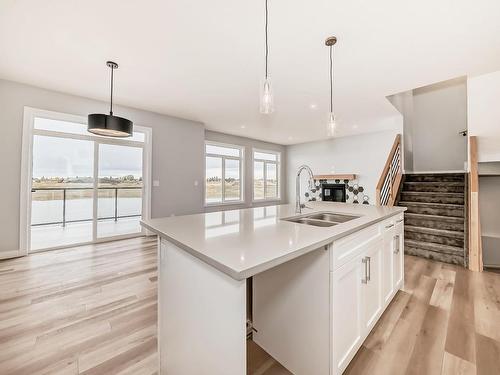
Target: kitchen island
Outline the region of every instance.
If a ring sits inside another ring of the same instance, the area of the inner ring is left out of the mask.
[[[300,215],[295,214],[295,205],[282,205],[146,220],[141,221],[142,226],[159,235],[158,328],[160,374],[189,375],[193,374],[236,375],[246,373],[246,348],[247,326],[251,327],[254,341],[294,374],[341,374],[398,290],[403,287],[403,214],[404,208],[319,202],[310,202]],[[247,287],[250,279],[252,287]]]

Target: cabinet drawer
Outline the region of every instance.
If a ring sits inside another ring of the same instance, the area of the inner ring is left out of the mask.
[[[393,216],[388,219],[385,220],[379,224],[379,226],[381,233],[383,233],[388,230],[392,230],[395,226],[404,221],[404,215],[405,214],[401,213],[400,214]]]
[[[381,237],[380,231],[378,225],[372,225],[372,226],[334,242],[331,247],[331,271],[335,270],[347,262],[354,258],[366,248],[367,244]]]

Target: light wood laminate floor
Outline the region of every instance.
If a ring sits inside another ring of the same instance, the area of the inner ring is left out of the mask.
[[[133,239],[35,254],[28,257],[0,262],[0,374],[155,374],[157,369],[156,342],[156,239],[137,238]],[[500,273],[473,273],[459,267],[406,256],[405,273],[406,281],[405,290],[399,292],[361,348],[345,373],[377,375],[424,374],[483,375],[500,374]],[[248,342],[249,359],[248,372],[254,375],[283,375],[289,373],[255,344]]]

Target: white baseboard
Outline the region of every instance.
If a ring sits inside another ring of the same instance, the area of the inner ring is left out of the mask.
[[[19,257],[26,255],[20,250],[14,250],[10,251],[0,251],[0,259],[7,259]]]

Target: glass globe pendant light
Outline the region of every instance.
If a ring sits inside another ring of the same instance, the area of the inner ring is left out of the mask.
[[[261,81],[260,104],[260,113],[265,114],[271,114],[274,110],[274,101],[272,87],[270,78],[268,72],[268,57],[269,53],[268,36],[268,0],[265,0],[265,77],[262,83]]]
[[[326,38],[325,45],[329,47],[330,76],[330,110],[328,114],[327,127],[327,133],[328,137],[334,137],[336,132],[336,121],[334,112],[333,99],[333,85],[334,81],[333,62],[333,46],[337,43],[337,38],[334,36]]]

